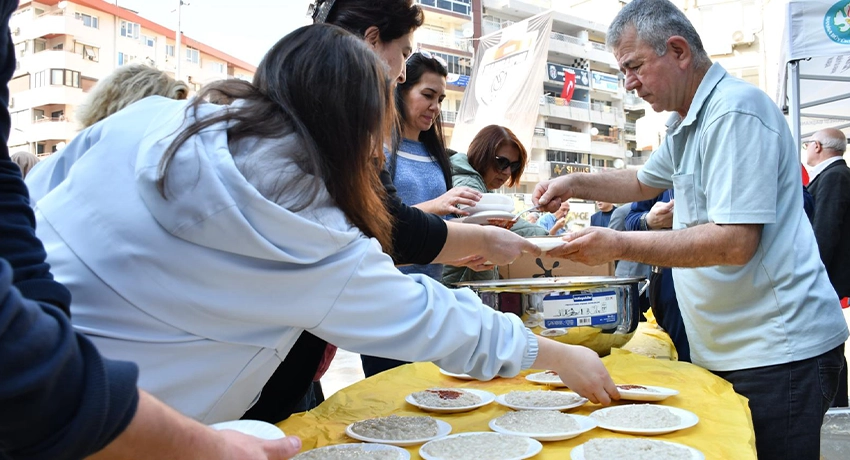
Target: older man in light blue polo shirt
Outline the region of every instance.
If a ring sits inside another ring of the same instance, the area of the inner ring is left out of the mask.
[[[812,228],[804,214],[799,178],[799,150],[781,113],[764,92],[728,74],[719,64],[712,65],[694,28],[681,11],[667,0],[635,0],[622,9],[608,30],[608,40],[625,76],[626,90],[634,90],[656,110],[676,112],[663,143],[639,172],[624,170],[593,174],[572,174],[541,183],[534,191],[533,200],[551,209],[570,197],[616,202],[650,199],[671,186],[675,190],[674,232],[619,232],[594,227],[566,236],[567,243],[550,254],[592,264],[622,259],[673,268],[676,291],[690,344],[692,361],[731,382],[737,392],[749,398],[759,458],[818,459],[820,424],[836,390],[848,330],[818,252]]]

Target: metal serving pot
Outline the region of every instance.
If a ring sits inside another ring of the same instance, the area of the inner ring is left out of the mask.
[[[602,355],[608,354],[611,347],[619,347],[628,340],[640,322],[639,285],[645,278],[633,277],[579,276],[570,277],[513,279],[455,283],[459,287],[468,287],[477,293],[484,303],[497,310],[516,314],[525,319],[527,325],[540,335],[548,336],[560,341],[588,346]],[[592,334],[593,339],[577,334],[567,335],[568,331],[586,327],[597,329],[600,334]]]

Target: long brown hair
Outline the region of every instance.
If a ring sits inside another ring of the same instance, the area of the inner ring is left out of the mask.
[[[393,223],[385,205],[386,192],[379,179],[379,172],[383,165],[382,145],[388,137],[395,114],[390,95],[392,81],[388,76],[384,64],[363,40],[336,26],[318,24],[300,28],[283,38],[272,47],[262,60],[252,83],[232,79],[209,84],[187,108],[187,114],[205,103],[205,97],[222,98],[245,101],[215,115],[194,122],[179,134],[163,155],[159,168],[158,190],[166,198],[168,169],[171,161],[182,144],[201,131],[219,123],[229,123],[228,142],[232,146],[240,140],[253,137],[275,139],[295,134],[303,147],[299,152],[284,151],[306,175],[317,178],[308,189],[300,189],[301,185],[281,183],[268,199],[279,202],[280,196],[294,196],[296,204],[288,208],[294,211],[304,210],[315,200],[322,184],[351,222],[367,235],[378,239],[386,252],[391,253]]]
[[[470,165],[483,176],[485,171],[492,169],[497,169],[496,156],[496,152],[503,143],[510,143],[516,146],[519,152],[519,161],[521,165],[517,171],[512,171],[508,186],[511,187],[519,182],[524,170],[527,160],[527,152],[522,144],[511,130],[505,127],[497,125],[488,125],[480,130],[471,142],[467,154]]]

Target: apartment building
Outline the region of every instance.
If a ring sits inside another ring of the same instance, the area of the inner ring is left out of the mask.
[[[449,145],[459,107],[471,74],[473,59],[473,31],[472,0],[415,0],[425,12],[425,22],[414,34],[415,46],[445,60],[448,68],[447,89],[446,97],[443,102],[441,114],[447,146]]]
[[[643,101],[623,89],[623,79],[614,56],[605,47],[605,35],[608,24],[573,15],[566,2],[525,0],[483,0],[482,34],[487,34],[550,9],[556,10],[550,39],[546,75],[541,90],[538,121],[529,155],[529,162],[519,187],[510,192],[529,193],[539,181],[572,172],[587,172],[607,168],[620,168],[643,163],[636,142],[635,122],[645,113]],[[575,73],[576,86],[570,101],[561,98],[565,72]],[[618,12],[623,2],[615,1]],[[601,4],[593,7],[601,10]]]
[[[96,83],[119,66],[132,62],[143,62],[174,75],[180,58],[180,78],[189,84],[191,92],[214,80],[230,78],[252,79],[256,67],[183,35],[177,52],[175,31],[141,17],[132,11],[101,0],[41,1],[22,1],[9,22],[16,50],[17,66],[9,87],[12,128],[8,144],[11,152],[25,150],[40,155],[47,155],[60,149],[74,137],[79,128],[75,121],[75,110]]]

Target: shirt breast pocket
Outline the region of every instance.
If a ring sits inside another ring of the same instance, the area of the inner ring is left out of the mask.
[[[675,202],[674,211],[676,219],[681,228],[687,228],[695,225],[699,223],[697,204],[697,193],[694,174],[677,174],[672,176],[675,196]]]

